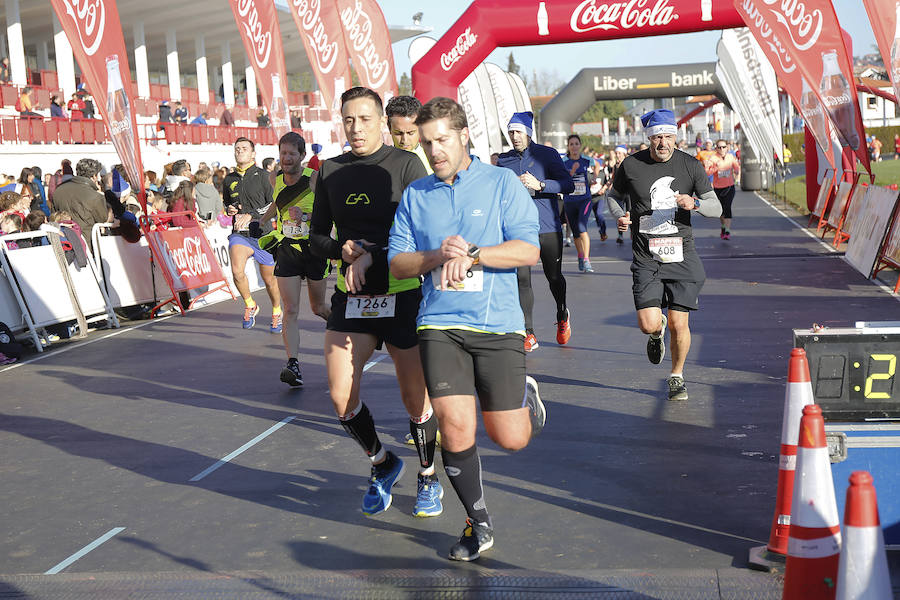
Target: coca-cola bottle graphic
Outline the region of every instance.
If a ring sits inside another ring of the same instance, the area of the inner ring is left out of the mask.
[[[272,125],[279,137],[291,130],[290,121],[287,105],[282,92],[279,74],[273,72],[272,77],[273,96],[270,111],[270,117]]]
[[[839,66],[837,51],[833,50],[822,54],[823,68],[823,73],[820,90],[826,109],[843,140],[854,150],[859,149],[859,136],[856,130],[852,98],[852,91]]]
[[[537,15],[538,35],[545,36],[549,35],[549,18],[545,3],[540,1]]]
[[[895,36],[891,47],[890,60],[890,75],[893,85],[896,97],[900,98],[900,0],[896,5],[896,9]]]
[[[107,116],[109,120],[108,126],[111,139],[121,161],[129,177],[133,189],[137,189],[134,184],[140,185],[142,178],[138,177],[139,171],[135,145],[135,133],[132,123],[132,115],[129,101],[124,89],[120,72],[118,55],[106,57],[107,75]]]
[[[810,130],[824,153],[828,154],[830,146],[830,138],[828,125],[824,111],[815,93],[809,86],[805,78],[802,80],[802,89],[800,110],[806,125]]]

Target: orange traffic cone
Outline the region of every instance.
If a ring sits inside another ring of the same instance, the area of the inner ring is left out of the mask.
[[[783,567],[788,548],[788,541],[791,518],[791,506],[794,483],[799,428],[803,407],[814,403],[807,356],[803,349],[794,348],[790,355],[788,379],[785,394],[776,502],[768,545],[755,547],[750,550],[749,567],[761,570],[772,571]]]
[[[847,491],[844,519],[843,543],[840,556],[837,595],[837,600],[891,600],[893,597],[884,544],[884,538],[879,519],[876,495],[872,477],[867,471],[854,471],[849,478],[850,486]]]
[[[791,510],[791,520],[784,583],[783,600],[831,600],[835,598],[839,556],[841,542],[839,521],[821,408],[817,405],[804,406],[799,431],[799,445],[797,457],[797,477],[795,481]]]

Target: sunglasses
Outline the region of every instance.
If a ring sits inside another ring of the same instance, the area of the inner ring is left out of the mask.
[[[728,147],[725,145],[719,145],[715,147],[719,149],[725,149]]]

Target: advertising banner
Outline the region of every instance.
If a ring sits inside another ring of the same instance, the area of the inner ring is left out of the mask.
[[[724,53],[731,59],[727,64],[719,62],[732,78],[740,82],[742,91],[740,95],[750,114],[741,116],[742,127],[746,127],[751,119],[768,147],[761,148],[759,156],[775,156],[779,162],[783,162],[782,156],[783,148],[780,123],[781,119],[776,76],[774,70],[750,32],[747,28],[723,30],[719,48],[720,62]]]
[[[412,80],[415,96],[424,102],[435,96],[452,96],[453,91],[496,47],[505,47],[641,37],[682,33],[743,26],[743,22],[734,7],[726,0],[560,0],[550,2],[523,3],[517,0],[474,0],[469,7],[430,50],[412,67]]]
[[[134,97],[126,49],[117,7],[114,0],[94,0],[90,3],[77,0],[51,0],[51,4],[70,43],[72,50],[81,70],[86,87],[96,100],[95,104],[110,134],[111,139],[133,190],[140,190],[139,197],[143,210],[147,211],[141,155],[135,117],[130,99]]]
[[[894,0],[863,0],[875,36],[876,42],[894,89],[895,96],[900,99],[900,33],[897,29],[898,20],[897,16],[900,11],[900,4]]]
[[[485,63],[485,67],[487,71],[492,91],[493,99],[496,105],[498,120],[505,144],[511,147],[511,143],[506,127],[513,114],[517,111],[516,99],[510,81],[505,71],[497,65],[492,63]]]
[[[857,214],[850,224],[850,238],[845,258],[848,262],[867,278],[871,276],[872,272],[875,267],[879,252],[894,211],[898,195],[897,191],[883,187],[871,185],[867,190]]]
[[[487,128],[487,119],[478,80],[475,73],[471,73],[457,88],[457,100],[464,110],[467,118],[470,141],[473,153],[484,162],[490,155],[490,146]]]
[[[851,148],[870,173],[868,152],[865,142],[865,135],[853,76],[852,65],[831,0],[808,0],[804,3],[782,2],[775,0],[734,0],[735,6],[777,70],[787,92],[795,100],[808,123],[825,155],[830,154],[826,128],[816,111],[824,107],[824,113],[831,122],[842,144]]]
[[[351,79],[348,53],[336,0],[290,0],[288,6],[298,30],[319,88],[322,93],[325,106],[334,109],[335,103],[346,88]]]
[[[362,85],[377,92],[385,105],[391,97],[398,95],[398,88],[394,65],[390,34],[383,13],[375,0],[337,0],[344,39],[355,70],[360,79]]]
[[[268,113],[271,125],[279,138],[290,130],[290,117],[286,100],[287,94],[287,85],[284,54],[277,17],[275,4],[270,0],[229,0],[245,50],[253,68],[257,85]]]

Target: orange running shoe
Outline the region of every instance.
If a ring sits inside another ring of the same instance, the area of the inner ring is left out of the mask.
[[[565,319],[557,323],[557,335],[556,337],[558,344],[563,345],[567,344],[571,336],[570,317],[568,308],[566,310],[566,315]]]
[[[538,341],[533,333],[529,333],[525,336],[524,343],[524,348],[526,352],[531,352],[539,347]]]

